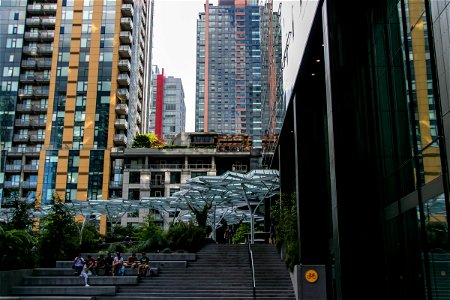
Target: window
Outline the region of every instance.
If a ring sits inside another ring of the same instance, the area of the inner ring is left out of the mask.
[[[207,176],[207,172],[191,172],[191,178],[194,178],[200,176]]]
[[[130,200],[140,200],[140,193],[139,189],[129,189],[128,198]]]
[[[129,175],[129,183],[132,184],[139,184],[140,182],[140,172],[130,172]]]
[[[179,172],[171,172],[170,175],[170,183],[173,184],[180,183],[181,181],[181,173]]]

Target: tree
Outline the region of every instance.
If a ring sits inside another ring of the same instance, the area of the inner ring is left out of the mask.
[[[78,232],[75,221],[73,212],[56,196],[53,200],[52,211],[44,218],[40,236],[39,245],[41,262],[41,266],[54,266],[56,260],[66,260],[69,258],[75,257],[78,251]]]
[[[5,229],[27,230],[31,230],[33,223],[33,219],[31,211],[34,207],[34,204],[27,201],[19,198],[15,198],[12,202],[13,212],[12,216],[11,221],[6,224]]]
[[[33,253],[34,247],[34,242],[33,238],[31,234],[25,230],[21,229],[17,229],[5,230],[0,226],[0,270],[8,270],[24,268],[29,268],[34,267],[34,257]]]
[[[147,133],[143,134],[137,134],[134,139],[132,146],[132,148],[161,148],[164,144],[164,142],[160,140],[158,136],[156,134],[152,133]]]

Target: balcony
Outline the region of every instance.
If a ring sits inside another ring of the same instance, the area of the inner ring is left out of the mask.
[[[24,40],[27,41],[38,41],[39,39],[39,32],[25,32],[24,36]]]
[[[32,97],[33,95],[33,90],[31,89],[19,89],[18,92],[18,96],[22,98],[28,97]]]
[[[28,119],[16,119],[15,122],[15,126],[18,127],[29,127],[30,125],[30,120]]]
[[[31,18],[27,18],[26,21],[26,25],[32,27],[37,27],[41,25],[41,18],[37,17],[33,17]]]
[[[22,165],[8,164],[6,165],[5,166],[5,171],[8,172],[20,172],[22,169]]]
[[[46,45],[39,45],[38,48],[38,53],[44,55],[52,54],[53,50],[53,46],[45,44]]]
[[[45,14],[52,13],[56,13],[57,8],[57,4],[43,4],[42,7],[43,11]]]
[[[122,44],[132,44],[132,35],[130,31],[121,31],[120,34],[120,40]]]
[[[127,143],[127,138],[125,134],[115,134],[113,139],[115,144],[118,145],[126,145]]]
[[[115,128],[119,130],[127,130],[128,128],[128,123],[126,119],[116,119],[115,122]]]
[[[132,30],[133,26],[133,22],[131,18],[125,17],[126,18],[121,18],[121,22],[120,23],[121,25],[121,29],[124,30]]]
[[[22,182],[21,187],[24,189],[35,189],[37,186],[37,182],[23,181]]]
[[[121,9],[122,15],[122,16],[127,17],[132,17],[134,13],[133,5],[131,4],[123,4]]]
[[[24,147],[12,147],[8,149],[7,154],[8,157],[17,156],[22,156],[25,149]]]
[[[36,82],[41,83],[48,83],[50,80],[50,74],[48,73],[44,73],[40,72],[35,74],[35,78]]]
[[[121,100],[128,100],[129,98],[129,92],[127,88],[121,88],[117,89],[117,97]]]
[[[28,142],[30,138],[31,137],[27,134],[15,134],[13,137],[13,141],[16,142]]]
[[[39,157],[41,149],[40,147],[26,147],[24,152],[25,156],[30,157]]]
[[[33,69],[35,68],[37,63],[35,59],[29,59],[25,60],[22,60],[21,66],[23,67],[21,68],[28,69]]]
[[[17,112],[25,113],[27,112],[31,112],[32,108],[32,105],[30,104],[17,104],[16,109]]]
[[[19,182],[15,181],[4,181],[4,188],[19,188],[20,184]]]
[[[130,78],[128,74],[126,73],[122,73],[118,75],[117,81],[119,85],[127,85],[127,87],[130,83]]]
[[[131,64],[129,60],[120,60],[118,66],[120,71],[123,72],[130,72],[131,68]]]
[[[43,18],[41,21],[42,26],[49,27],[54,27],[56,23],[56,18],[54,17],[49,17],[47,18]]]
[[[33,127],[45,127],[46,125],[46,120],[42,119],[34,119],[30,120],[30,125]]]
[[[38,59],[36,60],[37,64],[37,67],[43,69],[50,69],[52,64],[52,63],[51,59]]]
[[[35,3],[37,4],[32,4],[27,6],[27,12],[31,14],[41,14],[56,13],[57,5],[55,4],[43,4]]]
[[[20,77],[20,82],[23,83],[33,83],[35,78],[35,74],[34,73],[30,73],[28,74],[21,74]]]
[[[31,55],[37,55],[38,51],[38,50],[37,46],[24,46],[22,52],[24,53],[22,54]]]
[[[116,113],[119,115],[128,115],[128,105],[126,104],[116,104],[115,109]]]
[[[53,41],[54,39],[54,31],[52,30],[44,30],[39,32],[39,36],[40,40],[45,41]]]
[[[45,140],[45,135],[39,134],[33,134],[35,135],[31,135],[30,140],[32,142],[44,142]]]
[[[48,108],[48,105],[46,104],[34,104],[36,105],[32,105],[32,111],[35,112],[46,112]]]
[[[27,164],[23,166],[23,171],[26,172],[37,172],[39,168],[39,167],[40,166],[31,164]]]
[[[35,87],[37,88],[33,88],[33,95],[37,97],[48,97],[49,93],[49,91],[48,87],[43,88],[39,88]]]
[[[119,53],[121,58],[130,58],[131,56],[131,47],[128,45],[121,45],[119,48]]]

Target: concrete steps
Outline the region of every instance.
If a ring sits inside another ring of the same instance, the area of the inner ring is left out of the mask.
[[[180,261],[176,260],[162,262],[160,276],[140,278],[132,275],[137,271],[129,268],[125,272],[131,276],[89,276],[90,287],[84,287],[84,281],[80,276],[75,276],[71,267],[71,262],[57,262],[57,268],[40,268],[33,270],[32,275],[24,277],[22,284],[12,288],[11,296],[0,297],[0,300],[14,300],[18,299],[33,300],[71,300],[108,300],[187,299],[192,300],[199,299],[255,299],[261,300],[276,299],[296,299],[289,274],[273,245],[256,244],[252,246],[255,265],[256,289],[252,289],[252,278],[247,245],[223,245],[209,244],[197,253],[195,260]]]
[[[146,278],[141,278],[138,286],[134,287],[120,286],[117,290],[116,295],[112,297],[98,295],[97,300],[112,300],[177,299],[188,299],[192,300],[199,299],[254,299],[252,284],[252,276],[247,245],[223,245],[209,244],[197,253],[197,261],[189,261],[186,269],[177,268],[165,269],[158,277]],[[257,287],[255,291],[256,299],[295,299],[295,295],[289,275],[274,246],[268,249],[256,250],[254,255],[261,264],[260,268],[255,268]]]

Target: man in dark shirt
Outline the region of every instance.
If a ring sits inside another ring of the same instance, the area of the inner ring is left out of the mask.
[[[141,257],[140,260],[140,264],[138,268],[138,270],[139,276],[146,277],[147,272],[149,268],[149,258],[147,257],[145,252],[143,252]]]
[[[114,259],[112,257],[111,253],[108,253],[107,256],[104,261],[105,263],[105,275],[107,275],[107,276],[111,275],[112,266]]]

